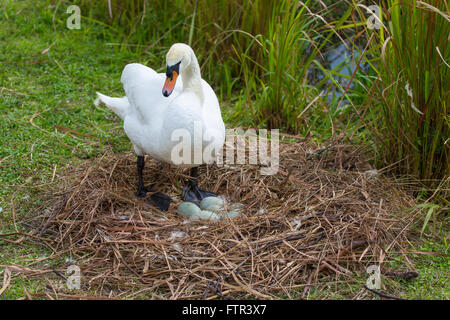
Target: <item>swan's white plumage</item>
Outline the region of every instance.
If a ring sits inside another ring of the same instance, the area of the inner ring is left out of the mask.
[[[105,104],[123,120],[128,111],[130,107],[130,105],[127,97],[126,96],[121,98],[114,98],[106,96],[98,92],[97,93],[97,98],[94,104],[98,106],[100,101],[101,101]]]
[[[153,69],[137,63],[129,64],[124,68],[121,79],[127,96],[120,98],[112,98],[99,93],[97,98],[124,120],[124,129],[132,144],[137,155],[149,154],[154,159],[184,167],[191,167],[200,163],[193,163],[193,140],[192,144],[192,158],[190,163],[179,164],[173,161],[172,150],[180,141],[172,141],[172,133],[177,129],[183,129],[194,137],[194,123],[199,124],[203,131],[208,133],[212,140],[201,139],[202,149],[211,148],[217,152],[222,148],[225,138],[225,127],[223,122],[217,97],[208,83],[201,79],[197,60],[191,48],[186,45],[173,45],[166,58],[169,66],[171,62],[170,59],[182,59],[180,73],[172,94],[168,97],[163,97],[162,90],[166,77],[165,73],[157,73]]]

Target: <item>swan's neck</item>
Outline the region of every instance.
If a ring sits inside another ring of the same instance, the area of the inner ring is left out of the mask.
[[[183,91],[191,91],[196,94],[199,98],[202,105],[204,100],[204,96],[202,84],[202,81],[199,64],[195,54],[192,53],[191,62],[184,71],[182,76],[183,86]]]

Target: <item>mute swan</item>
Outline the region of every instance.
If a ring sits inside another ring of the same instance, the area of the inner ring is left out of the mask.
[[[200,69],[197,59],[191,47],[185,44],[177,43],[170,48],[166,56],[166,73],[157,73],[152,69],[140,64],[134,63],[125,66],[121,78],[126,96],[121,98],[112,98],[97,92],[96,104],[102,102],[110,109],[123,119],[125,132],[133,145],[137,158],[138,179],[137,194],[139,198],[146,197],[147,193],[152,193],[150,197],[151,203],[161,210],[167,211],[171,200],[169,196],[144,187],[142,172],[144,167],[144,158],[146,154],[157,160],[178,166],[191,168],[190,176],[182,191],[182,197],[183,201],[199,202],[204,198],[215,194],[199,188],[197,182],[197,166],[203,163],[211,163],[222,148],[225,138],[225,129],[217,97],[208,83],[201,78]]]

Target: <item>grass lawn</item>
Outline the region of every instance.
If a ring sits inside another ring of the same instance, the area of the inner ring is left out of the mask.
[[[65,20],[68,15],[53,15],[53,9],[46,6],[45,2],[35,2],[32,7],[27,1],[3,1],[0,5],[0,113],[0,233],[27,232],[27,227],[20,224],[21,216],[40,203],[39,194],[51,183],[57,183],[59,175],[67,164],[73,165],[84,159],[95,157],[105,152],[121,152],[131,150],[131,146],[122,129],[122,122],[103,107],[95,107],[93,103],[96,90],[112,95],[121,95],[123,91],[120,81],[120,75],[125,63],[136,62],[156,66],[161,72],[164,68],[164,55],[155,56],[150,52],[139,55],[110,44],[109,36],[104,34],[104,26],[91,21],[81,20],[81,30],[70,30],[65,27]],[[416,244],[416,251],[434,252],[438,255],[410,254],[420,276],[413,281],[389,282],[390,293],[404,298],[421,299],[450,299],[450,263],[447,243],[449,227],[445,225],[438,235]],[[49,253],[45,246],[21,246],[9,243],[0,239],[0,265],[15,265],[26,266],[38,259]],[[327,285],[310,293],[310,298],[352,298],[363,286],[367,277],[362,274],[351,281]],[[4,295],[7,300],[25,297],[25,290],[32,295],[47,284],[34,278],[14,277]],[[222,110],[226,122],[231,110],[228,106]],[[59,261],[46,261],[47,267]],[[0,280],[4,269],[0,268]],[[377,297],[369,293],[368,297]]]

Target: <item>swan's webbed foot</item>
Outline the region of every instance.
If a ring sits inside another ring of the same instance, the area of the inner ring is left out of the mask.
[[[191,178],[187,181],[182,191],[182,200],[199,204],[204,198],[209,197],[218,197],[215,193],[198,188],[197,180],[198,174],[197,167],[191,168],[190,174]]]
[[[143,178],[144,156],[137,156],[137,165],[139,182],[138,183],[138,189],[136,195],[139,198],[145,198],[145,202],[153,206],[162,211],[168,211],[170,205],[171,199],[168,195],[158,192],[156,192],[150,188],[144,187]],[[149,197],[147,193],[151,193]]]
[[[188,183],[188,184],[183,187],[182,194],[182,200],[185,201],[192,202],[198,204],[205,198],[208,197],[218,197],[215,193],[201,189],[195,184]]]
[[[138,189],[136,196],[141,199],[145,197],[145,202],[153,206],[162,211],[168,211],[170,204],[172,200],[168,195],[158,192],[156,192],[151,189],[143,187],[143,188]],[[151,193],[149,197],[148,193]]]

